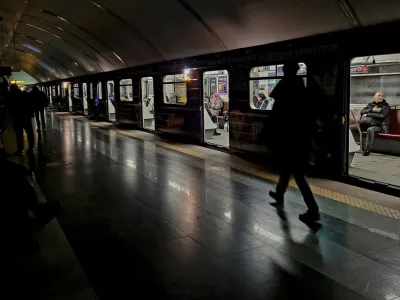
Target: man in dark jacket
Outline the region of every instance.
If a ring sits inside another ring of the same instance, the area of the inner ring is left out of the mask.
[[[45,129],[46,127],[45,122],[44,109],[47,105],[47,96],[35,86],[32,89],[31,96],[33,103],[35,111],[35,115],[37,126],[38,133],[40,131],[40,127],[42,123],[42,128]]]
[[[277,85],[272,92],[270,96],[275,100],[271,116],[271,121],[273,149],[281,167],[279,181],[277,185],[276,190],[269,193],[272,198],[277,202],[271,204],[277,206],[283,206],[284,202],[284,194],[288,186],[292,174],[301,192],[308,209],[307,211],[299,216],[299,219],[306,224],[314,222],[320,219],[319,209],[305,176],[305,170],[307,165],[310,150],[313,127],[313,111],[306,99],[306,89],[302,78],[296,75],[299,69],[299,65],[294,62],[290,62],[284,64],[284,77]],[[288,132],[292,132],[295,127],[301,127],[301,134],[295,132],[288,138]]]
[[[32,103],[28,94],[21,91],[18,86],[14,84],[15,85],[11,85],[8,100],[8,104],[12,120],[17,141],[17,154],[23,154],[24,150],[23,131],[25,130],[28,139],[29,145],[28,152],[34,152],[34,136],[32,124],[33,113],[34,109]]]
[[[367,156],[370,154],[375,133],[380,132],[389,133],[389,114],[390,108],[388,104],[384,98],[384,93],[380,92],[377,92],[374,97],[374,101],[370,103],[360,112],[361,116],[360,125],[362,131],[367,131],[367,136],[364,149],[363,155]]]

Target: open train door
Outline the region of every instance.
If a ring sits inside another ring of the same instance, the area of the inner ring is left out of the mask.
[[[203,141],[206,143],[211,144],[225,148],[229,148],[229,85],[228,87],[229,79],[229,74],[227,70],[218,70],[214,71],[208,71],[203,74],[203,106],[204,104],[203,113]]]
[[[117,121],[116,120],[115,101],[115,86],[114,81],[111,80],[107,82],[107,101],[108,115],[108,119],[113,122]]]
[[[141,79],[141,93],[142,105],[141,103],[142,109],[142,115],[143,125],[142,123],[143,128],[149,130],[153,131],[155,130],[154,105],[154,84],[153,77],[145,77]]]
[[[82,87],[83,91],[83,101],[84,115],[88,115],[88,100],[87,87],[87,83],[83,83]]]

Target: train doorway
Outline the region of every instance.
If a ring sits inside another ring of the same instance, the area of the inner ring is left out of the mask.
[[[87,88],[87,84],[85,83],[84,82],[82,87],[83,91],[83,101],[84,115],[88,115],[88,99]]]
[[[68,84],[68,102],[69,110],[71,113],[73,109],[72,100],[72,88],[71,84]]]
[[[217,70],[215,71],[208,71],[203,74],[203,118],[204,142],[226,148],[229,148],[229,74],[227,70]]]
[[[142,109],[142,114],[143,128],[146,129],[154,131],[155,130],[154,109],[154,84],[153,77],[145,77],[141,79]]]
[[[116,120],[115,101],[115,88],[114,81],[108,81],[107,84],[107,104],[108,114],[108,118],[111,122],[115,122]]]
[[[396,188],[400,187],[400,91],[400,53],[395,54],[375,55],[352,58],[350,66],[350,99],[348,152],[348,174],[352,176],[365,179]]]

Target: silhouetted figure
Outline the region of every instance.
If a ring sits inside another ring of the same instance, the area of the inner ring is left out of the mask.
[[[17,154],[23,154],[24,150],[23,131],[25,130],[28,140],[29,145],[28,152],[34,152],[34,136],[32,124],[33,112],[34,111],[32,103],[28,94],[23,92],[19,89],[17,85],[11,85],[10,90],[9,96],[8,103],[16,137],[17,141]]]
[[[291,62],[284,65],[284,77],[277,85],[270,95],[275,101],[272,112],[271,119],[273,126],[272,138],[273,150],[279,160],[281,168],[279,181],[275,192],[271,191],[270,196],[275,199],[274,206],[283,206],[284,202],[284,195],[287,189],[292,174],[303,196],[305,202],[309,210],[299,216],[300,220],[306,223],[317,221],[320,219],[319,209],[305,176],[305,170],[307,166],[309,153],[311,146],[311,140],[313,129],[313,109],[306,100],[306,89],[302,78],[296,75],[299,68],[297,63]]]
[[[38,87],[34,86],[32,89],[31,96],[31,101],[33,101],[35,117],[36,119],[37,129],[39,133],[41,125],[44,130],[46,129],[45,120],[44,109],[47,105],[47,96],[41,91],[40,91]]]

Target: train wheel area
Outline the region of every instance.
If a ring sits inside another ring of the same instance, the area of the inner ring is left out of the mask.
[[[299,221],[298,214],[305,210],[305,205],[293,183],[287,193],[284,210],[279,210],[269,205],[268,192],[275,187],[277,176],[228,153],[198,146],[170,142],[145,131],[119,129],[107,122],[93,122],[82,116],[74,116],[64,113],[48,112],[47,117],[47,130],[38,139],[35,161],[36,178],[47,200],[62,203],[56,218],[82,268],[99,299],[129,297],[141,292],[157,296],[176,298],[195,294],[205,298],[218,298],[223,295],[229,298],[248,299],[293,299],[293,295],[286,293],[288,281],[315,300],[335,292],[331,299],[395,299],[399,293],[398,254],[400,250],[400,212],[396,198],[325,180],[312,180],[312,188],[321,211],[321,228],[311,229]],[[27,164],[28,157],[14,159],[22,164]],[[44,288],[45,281],[37,289]]]

